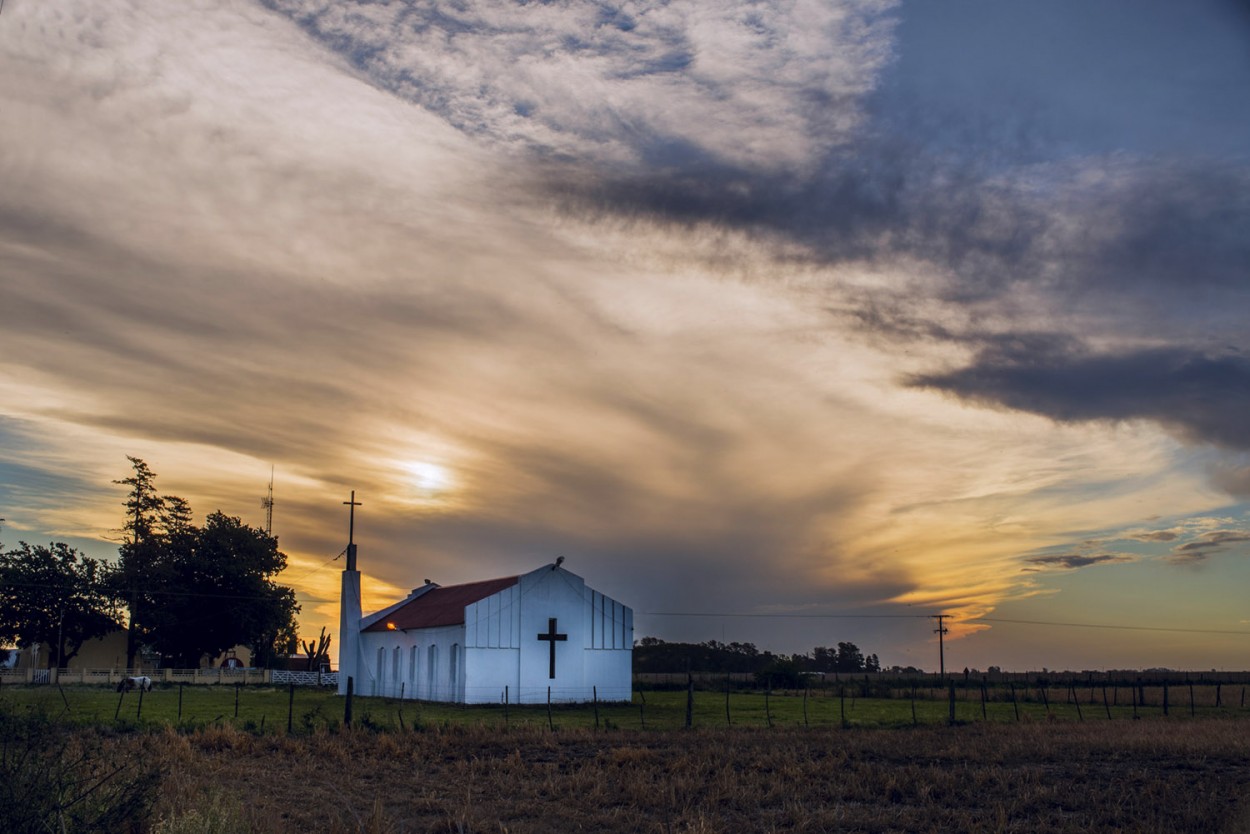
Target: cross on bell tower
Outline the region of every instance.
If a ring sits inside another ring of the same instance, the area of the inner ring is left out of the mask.
[[[349,506],[349,542],[347,546],[347,555],[346,570],[353,571],[357,570],[356,563],[356,546],[354,543],[354,510],[356,506],[363,506],[360,502],[355,502],[355,491],[352,489],[350,500],[342,504]]]

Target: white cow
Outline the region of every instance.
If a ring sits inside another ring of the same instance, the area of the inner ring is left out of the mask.
[[[143,692],[147,692],[151,690],[152,686],[151,678],[147,676],[129,676],[124,678],[118,683],[117,692],[126,692],[138,689]]]

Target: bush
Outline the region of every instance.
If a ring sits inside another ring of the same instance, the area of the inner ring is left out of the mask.
[[[126,832],[140,826],[148,817],[163,775],[159,766],[145,763],[134,755],[108,755],[99,732],[79,729],[75,731],[38,711],[23,715],[6,709],[0,712],[0,805],[4,810],[4,826],[7,831],[112,832]]]

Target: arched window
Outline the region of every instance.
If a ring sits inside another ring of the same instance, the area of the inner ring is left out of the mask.
[[[409,676],[409,690],[411,697],[415,698],[419,697],[417,690],[418,681],[419,651],[418,647],[414,645],[410,651]]]
[[[385,650],[382,646],[377,650],[376,669],[373,690],[373,694],[377,695],[384,690],[385,674]]]
[[[427,672],[428,696],[431,701],[437,698],[436,684],[437,654],[437,645],[431,644],[428,649]]]
[[[459,644],[452,644],[449,655],[449,680],[450,686],[449,691],[451,700],[458,700],[458,672]]]
[[[402,679],[400,674],[401,670],[401,649],[398,645],[393,648],[391,683],[392,687],[399,687]]]

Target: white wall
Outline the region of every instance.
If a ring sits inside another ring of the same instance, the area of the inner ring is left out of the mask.
[[[473,703],[501,703],[506,689],[510,703],[546,703],[549,689],[553,702],[587,701],[596,695],[602,701],[627,700],[631,698],[633,626],[632,609],[587,587],[579,576],[549,565],[520,577],[518,584],[466,607],[465,625],[411,631],[361,633],[359,675],[354,689],[358,694]],[[556,632],[566,638],[555,642],[555,678],[550,677],[550,642],[538,638],[549,631],[549,618],[555,618]],[[436,657],[432,676],[429,667],[431,645]],[[452,681],[453,648],[455,656],[455,677]]]
[[[463,625],[454,625],[408,632],[400,631],[366,632],[361,635],[361,663],[354,691],[362,695],[383,697],[443,701],[463,700],[465,688],[465,642]],[[434,666],[430,669],[432,646]]]

